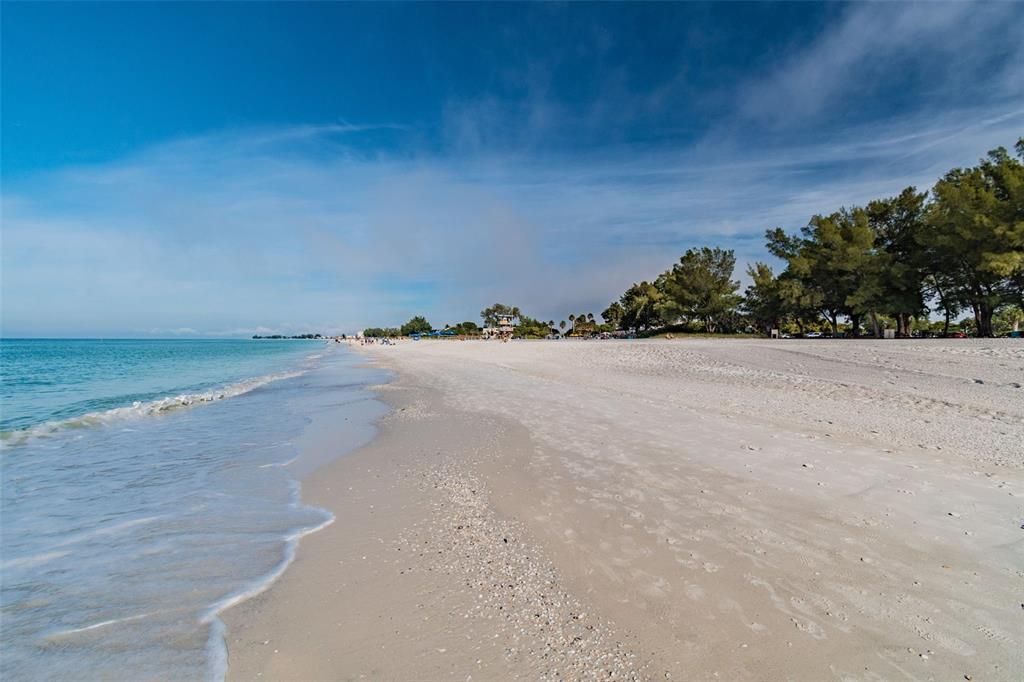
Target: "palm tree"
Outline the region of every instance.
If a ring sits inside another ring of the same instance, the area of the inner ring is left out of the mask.
[[[521,310],[517,307],[511,307],[511,315],[515,321],[519,321],[521,317]]]
[[[565,320],[561,320],[563,321],[560,321],[559,326],[563,332],[567,324]]]
[[[594,314],[592,313],[588,313],[587,316],[588,321],[590,322],[594,322]]]
[[[574,332],[575,328],[575,323],[576,317],[573,313],[568,316],[569,321],[572,326],[571,331],[570,329],[570,334]]]

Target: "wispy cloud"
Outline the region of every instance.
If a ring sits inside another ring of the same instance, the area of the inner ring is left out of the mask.
[[[880,90],[889,90],[894,101],[909,96],[920,98],[919,105],[943,108],[951,101],[1010,101],[1024,95],[1024,33],[1021,29],[1022,13],[1018,3],[921,2],[917,3],[855,3],[846,7],[838,19],[807,44],[793,46],[788,57],[766,74],[753,75],[736,93],[741,113],[749,118],[781,124],[805,125],[808,118],[835,114],[844,119]],[[928,83],[928,87],[910,87],[910,83]]]
[[[181,140],[147,149],[113,164],[65,169],[6,186],[3,197],[3,310],[5,333],[124,333],[139,329],[161,334],[239,334],[353,330],[370,323],[393,323],[424,311],[438,324],[474,317],[481,307],[497,300],[512,301],[544,319],[584,310],[597,312],[633,280],[656,275],[689,246],[720,244],[736,249],[741,262],[764,257],[761,235],[770,226],[798,227],[812,214],[890,194],[909,184],[927,186],[950,166],[970,163],[991,146],[1013,143],[1022,128],[1024,112],[1012,109],[1001,112],[951,111],[836,132],[826,138],[750,147],[723,137],[690,147],[659,150],[612,146],[586,154],[484,153],[398,157],[357,153],[352,146],[315,144],[340,132],[332,127],[305,127]]]
[[[741,80],[695,91],[693,65],[666,61],[660,79],[639,78],[613,56],[622,35],[520,55],[496,76],[500,87],[451,95],[429,132],[402,122],[331,122],[223,131],[165,141],[104,164],[64,168],[6,182],[2,191],[4,334],[78,334],[238,335],[354,330],[368,324],[392,324],[422,312],[439,324],[470,318],[494,300],[512,302],[539,317],[559,319],[571,312],[598,311],[634,280],[655,276],[689,247],[715,243],[736,250],[740,264],[765,257],[763,231],[774,226],[797,229],[813,214],[897,193],[908,184],[927,188],[949,167],[972,163],[989,148],[1013,144],[1024,129],[1024,40],[1020,40],[1020,3],[863,3],[839,6],[819,34],[783,49]],[[571,98],[558,90],[573,69],[584,69],[593,78]]]

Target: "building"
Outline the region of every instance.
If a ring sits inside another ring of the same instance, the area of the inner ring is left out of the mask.
[[[512,338],[514,332],[513,315],[497,315],[497,321],[496,325],[483,328],[481,336],[485,339],[497,339],[506,341]]]
[[[498,320],[497,329],[500,336],[506,336],[511,337],[514,331],[513,318],[511,315],[497,315]]]

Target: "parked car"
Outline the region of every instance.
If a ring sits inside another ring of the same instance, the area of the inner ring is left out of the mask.
[[[955,331],[949,333],[946,338],[968,338],[967,334],[962,331]]]
[[[811,332],[807,332],[804,337],[810,339],[815,338],[823,338],[823,334],[821,332],[813,331]]]

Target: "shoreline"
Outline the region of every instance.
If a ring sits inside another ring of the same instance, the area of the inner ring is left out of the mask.
[[[393,382],[374,389],[392,408],[371,443],[316,470],[303,481],[303,502],[335,512],[337,523],[303,539],[294,562],[270,590],[226,612],[229,678],[337,679],[605,677],[635,679],[723,676],[736,679],[871,676],[1013,678],[1024,664],[1011,650],[1019,542],[1011,521],[1021,512],[1022,470],[993,429],[1019,436],[1024,403],[1006,379],[1024,366],[1017,348],[999,361],[947,363],[941,353],[973,350],[943,344],[937,363],[907,347],[814,347],[789,341],[786,346],[761,343],[768,373],[746,354],[701,343],[643,342],[628,344],[412,344],[363,351],[396,374]],[[949,407],[925,398],[906,404],[908,380],[947,388]],[[932,422],[933,443],[912,447],[917,420]],[[777,389],[792,397],[780,410],[766,395]],[[805,391],[816,407],[813,420],[801,408]],[[958,449],[965,441],[977,441],[976,452]],[[948,377],[952,368],[978,377]]]
[[[585,676],[599,659],[616,671],[615,679],[640,679],[634,655],[617,642],[612,626],[587,613],[561,585],[554,567],[514,520],[494,515],[485,483],[472,467],[494,467],[495,434],[529,435],[511,421],[440,411],[439,399],[398,373],[390,382],[372,388],[391,409],[377,424],[378,435],[367,445],[324,464],[303,478],[303,504],[329,509],[336,523],[304,538],[290,567],[266,590],[224,612],[229,663],[227,679],[282,678],[323,679],[425,679],[482,674],[485,679],[513,679],[558,676],[544,658],[551,658],[556,643],[588,650],[592,657],[559,662]],[[301,622],[314,615],[326,593],[331,593],[332,613],[315,625]],[[499,577],[516,595],[483,600],[483,590],[491,590]],[[421,621],[392,625],[392,612],[408,615],[426,611]],[[477,562],[483,552],[489,557],[481,563],[494,569],[481,572]],[[534,614],[543,609],[544,623]],[[482,591],[466,594],[471,585]],[[430,446],[413,444],[425,438]]]
[[[289,508],[321,514],[323,520],[312,525],[293,528],[282,537],[282,558],[267,573],[252,580],[210,605],[199,620],[209,628],[206,650],[209,679],[225,679],[228,671],[228,654],[226,614],[273,588],[295,561],[302,539],[322,531],[336,522],[336,515],[326,506],[312,504],[303,499],[303,482],[307,477],[334,460],[359,450],[377,436],[377,421],[390,411],[373,390],[380,380],[390,380],[390,375],[376,376],[368,381],[367,370],[371,370],[370,376],[379,371],[349,348],[339,349],[329,347],[325,352],[313,357],[320,358],[326,353],[331,355],[328,365],[291,373],[279,378],[307,377],[301,406],[308,422],[294,442],[299,453],[287,461],[264,464],[260,468],[286,468],[291,475]],[[339,394],[345,399],[341,404],[337,402]],[[362,378],[352,383],[353,375]],[[342,356],[333,355],[340,349]]]

